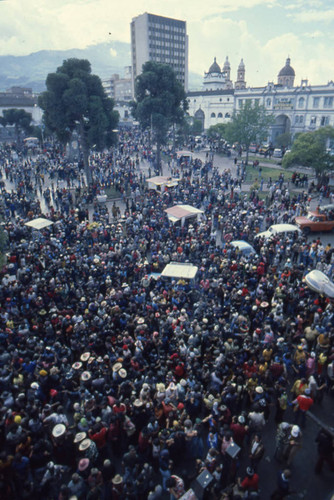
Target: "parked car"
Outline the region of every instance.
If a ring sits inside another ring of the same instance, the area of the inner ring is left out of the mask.
[[[238,248],[240,253],[245,256],[247,256],[252,255],[256,253],[255,249],[247,242],[243,240],[235,240],[230,243],[234,248]]]
[[[276,158],[282,158],[283,154],[282,156],[282,152],[280,148],[275,148],[273,152],[273,157]]]
[[[259,238],[264,237],[262,238],[268,239],[272,237],[280,234],[284,234],[286,236],[292,236],[296,234],[296,233],[300,233],[301,235],[301,229],[297,226],[290,224],[277,224],[270,226],[266,231],[259,233],[254,237]]]
[[[311,212],[306,216],[300,216],[295,218],[295,222],[298,227],[302,230],[304,234],[308,234],[311,232],[334,231],[334,219],[331,215],[327,215],[326,213]]]

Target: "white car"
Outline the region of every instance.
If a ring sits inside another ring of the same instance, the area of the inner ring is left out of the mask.
[[[273,157],[276,158],[282,158],[282,152],[280,148],[275,148],[273,152]]]
[[[266,231],[259,233],[254,237],[259,238],[263,238],[268,239],[279,234],[285,233],[283,234],[286,236],[290,236],[296,233],[301,234],[302,234],[302,232],[297,226],[290,224],[277,224],[270,226]]]

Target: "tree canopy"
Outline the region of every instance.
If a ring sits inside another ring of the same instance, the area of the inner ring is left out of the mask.
[[[135,84],[135,102],[132,103],[132,109],[133,115],[140,123],[143,128],[151,128],[154,133],[154,138],[157,145],[157,164],[160,165],[160,146],[166,142],[168,130],[172,125],[181,123],[188,106],[184,89],[180,82],[177,79],[174,70],[169,65],[148,61],[143,66],[143,70],[141,74],[137,76]]]
[[[119,116],[114,109],[114,101],[107,97],[99,77],[91,73],[91,66],[88,60],[83,60],[72,58],[63,62],[62,66],[58,67],[55,73],[48,74],[46,81],[47,90],[40,95],[39,104],[44,111],[43,121],[48,129],[56,133],[58,139],[64,144],[69,141],[74,130],[78,130],[83,153],[85,168],[88,184],[91,180],[91,174],[88,162],[89,148],[93,146],[97,150],[101,150],[114,144],[116,140],[116,134],[112,131],[117,127]]]
[[[220,124],[211,125],[207,131],[207,136],[212,139],[225,139],[225,136],[227,124],[223,123],[218,123]]]
[[[266,139],[268,135],[269,127],[274,123],[274,117],[266,111],[265,107],[255,102],[254,106],[250,100],[246,100],[240,110],[234,113],[230,122],[226,126],[225,135],[227,140],[232,143],[237,141],[246,151],[246,165],[248,162],[248,156],[249,148],[252,143],[260,143]]]
[[[19,142],[21,137],[22,132],[29,134],[32,130],[32,124],[31,126],[32,118],[32,114],[25,111],[24,109],[11,108],[3,110],[3,115],[0,119],[0,124],[4,126],[10,125],[14,126],[15,130],[16,138],[17,142]]]
[[[334,128],[330,126],[326,126],[312,132],[301,133],[297,135],[294,141],[290,152],[284,156],[282,166],[286,168],[300,165],[313,168],[317,176],[318,176],[334,168],[334,156],[328,153],[326,149],[328,139],[334,139]]]

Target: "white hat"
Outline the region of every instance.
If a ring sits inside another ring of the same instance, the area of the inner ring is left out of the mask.
[[[80,432],[76,434],[74,439],[74,443],[79,443],[85,439],[87,435],[86,432]]]
[[[298,437],[299,433],[300,433],[300,429],[298,425],[293,425],[291,431],[291,435],[294,437]]]
[[[86,381],[90,380],[91,376],[90,372],[88,371],[84,371],[81,375],[81,379],[82,381]]]
[[[264,392],[262,387],[261,386],[257,386],[255,390],[257,392],[255,393],[262,394]]]
[[[56,424],[52,431],[52,435],[56,438],[61,436],[65,433],[66,429],[65,425],[63,424]]]
[[[90,352],[84,352],[80,357],[81,361],[85,362],[86,360],[87,362],[90,357]]]
[[[123,368],[121,368],[118,372],[119,376],[122,378],[126,378],[127,374],[127,371]]]
[[[82,362],[78,361],[72,364],[72,368],[75,370],[79,370],[82,366]]]
[[[115,372],[117,372],[122,368],[122,364],[120,362],[116,362],[112,367],[112,371]]]
[[[119,474],[115,475],[111,482],[115,485],[120,484],[123,482],[123,478]]]
[[[142,406],[143,404],[143,403],[140,399],[136,399],[133,404],[134,406],[138,408]]]
[[[90,446],[92,441],[89,439],[87,438],[82,441],[81,442],[79,446],[79,450],[82,451],[83,451],[87,450]]]

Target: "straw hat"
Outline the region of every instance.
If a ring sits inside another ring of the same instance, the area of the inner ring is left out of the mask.
[[[87,435],[86,432],[80,432],[76,434],[74,439],[74,443],[79,443],[85,439]]]
[[[118,372],[122,367],[122,364],[119,362],[118,362],[114,364],[112,368],[113,373],[114,372]]]
[[[64,424],[58,424],[52,429],[52,433],[53,437],[57,438],[61,436],[65,433],[66,429],[66,428]]]
[[[80,460],[78,464],[78,469],[81,473],[82,472],[88,468],[90,463],[90,460],[88,458],[84,458]]]
[[[72,368],[75,370],[79,370],[82,366],[82,362],[78,361],[72,364]]]
[[[143,324],[145,320],[144,321],[144,317],[143,319],[142,317],[138,319],[137,322],[139,324]]]
[[[142,406],[143,406],[143,402],[139,399],[136,399],[133,404],[133,406],[138,408]]]
[[[86,352],[84,353],[80,356],[80,360],[83,362],[86,362],[90,357],[90,352]]]
[[[92,441],[89,439],[87,438],[82,441],[81,442],[79,446],[79,451],[83,451],[87,450],[90,446]]]
[[[115,485],[121,484],[123,481],[122,475],[121,477],[120,474],[116,474],[112,480],[112,483]]]
[[[127,371],[123,368],[121,368],[118,372],[119,376],[122,378],[126,378],[127,374]]]
[[[91,379],[91,373],[87,371],[84,371],[81,375],[81,380],[83,381],[87,381]]]

